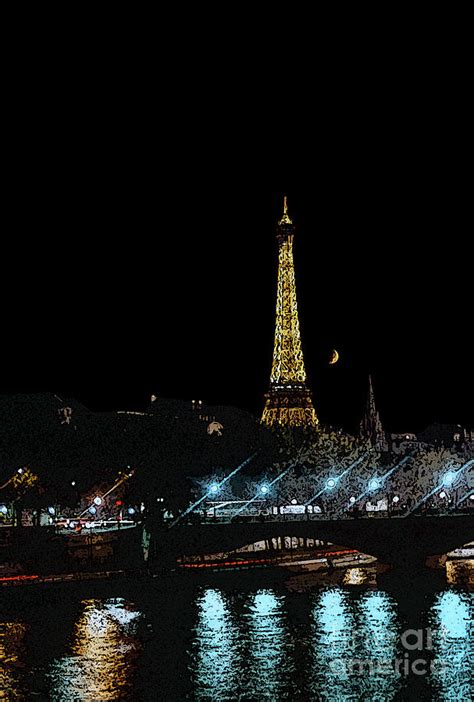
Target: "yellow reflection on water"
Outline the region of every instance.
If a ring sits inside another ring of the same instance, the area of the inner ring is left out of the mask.
[[[75,625],[71,650],[71,654],[54,662],[49,675],[51,682],[51,701],[79,700],[83,702],[95,702],[120,699],[132,689],[132,680],[136,656],[139,650],[139,644],[136,635],[136,625],[141,613],[134,610],[122,600],[87,600],[83,602],[84,610]]]
[[[362,568],[351,568],[344,572],[343,581],[342,581],[344,585],[359,585],[366,584],[372,582],[373,578],[373,573],[366,570]]]
[[[22,659],[24,650],[23,640],[26,630],[25,624],[18,622],[0,622],[0,700],[11,700],[19,698],[21,693],[21,688],[19,678],[19,674],[24,664]]]
[[[468,586],[473,589],[474,585],[474,560],[470,559],[459,559],[455,560],[446,560],[446,575],[448,584],[453,585],[459,585]]]

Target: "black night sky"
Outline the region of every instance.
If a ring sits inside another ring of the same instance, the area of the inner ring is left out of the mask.
[[[265,118],[254,121],[242,110],[253,143],[242,132],[204,119],[192,125],[183,121],[171,132],[172,114],[159,129],[151,117],[115,122],[104,105],[96,112],[65,111],[45,133],[35,127],[25,133],[10,172],[6,194],[8,216],[2,260],[2,393],[52,391],[76,398],[94,410],[145,408],[152,393],[236,405],[259,414],[268,384],[272,352],[278,252],[273,231],[286,193],[296,227],[295,260],[301,325],[306,365],[320,419],[353,430],[362,412],[369,372],[373,374],[377,402],[386,428],[393,430],[419,430],[436,420],[474,426],[472,348],[472,262],[465,238],[471,231],[471,195],[462,168],[461,134],[447,133],[423,111],[401,102],[398,112],[387,110],[357,103],[349,120],[341,104],[325,110],[302,140],[290,124],[264,137]],[[332,348],[338,349],[341,361],[331,368],[327,362]]]

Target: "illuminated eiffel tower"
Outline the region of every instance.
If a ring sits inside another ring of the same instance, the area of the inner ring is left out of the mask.
[[[317,426],[318,419],[312,403],[311,393],[306,383],[306,374],[301,343],[297,305],[293,253],[294,227],[287,210],[287,199],[285,196],[283,216],[279,222],[276,233],[279,246],[279,260],[275,334],[273,358],[269,392],[265,395],[266,400],[261,422],[269,426],[280,425],[293,427],[300,426]]]

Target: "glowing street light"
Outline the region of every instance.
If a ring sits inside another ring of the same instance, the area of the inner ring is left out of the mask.
[[[96,506],[100,506],[102,503],[102,498],[98,496],[96,496],[93,501]]]
[[[400,499],[399,496],[395,495],[392,500],[393,502],[394,503],[398,503]]]
[[[209,490],[212,494],[217,494],[219,491],[219,485],[216,483],[212,483]]]
[[[378,490],[380,488],[381,482],[378,478],[372,478],[369,482],[369,490],[374,491]]]
[[[260,492],[265,495],[269,492],[269,486],[266,484],[262,484],[260,487]]]
[[[439,497],[443,499],[447,497],[447,495],[445,491],[443,491],[439,493]]]
[[[7,514],[8,510],[6,506],[5,505],[1,505],[0,508],[0,513],[5,514],[3,515]]]
[[[332,489],[335,487],[337,480],[334,478],[329,478],[326,483],[326,488],[331,490]]]
[[[96,507],[92,505],[92,506],[88,508],[90,509],[88,511],[93,515],[95,515],[97,511],[97,509]]]
[[[444,474],[443,479],[443,485],[446,487],[451,487],[454,483],[457,477],[455,472],[453,471],[448,471]]]
[[[135,514],[135,509],[133,507],[129,507],[131,508],[128,508],[128,514],[132,515]]]
[[[352,504],[356,502],[356,498],[353,496],[351,496],[349,502],[350,500],[351,505]]]

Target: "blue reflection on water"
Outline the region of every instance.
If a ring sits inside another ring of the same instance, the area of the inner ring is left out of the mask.
[[[270,590],[259,590],[251,599],[246,617],[248,630],[248,646],[249,650],[248,669],[246,677],[248,690],[259,699],[279,699],[291,680],[289,673],[292,662],[289,649],[291,643],[285,622],[286,616],[284,609],[284,598]]]
[[[385,592],[367,592],[359,599],[353,599],[352,594],[340,589],[331,589],[322,593],[315,600],[313,612],[313,664],[309,684],[313,697],[336,702],[343,700],[375,699],[392,700],[399,686],[398,678],[394,670],[394,662],[397,656],[397,644],[398,638],[396,613],[394,603]]]
[[[276,588],[243,587],[237,580],[234,589],[198,586],[177,592],[177,599],[186,595],[189,606],[182,611],[178,606],[160,629],[167,600],[159,592],[153,602],[137,592],[139,607],[122,599],[78,599],[71,610],[66,589],[55,605],[58,621],[64,618],[64,626],[51,626],[45,636],[41,607],[10,613],[0,624],[0,699],[33,699],[33,695],[56,702],[96,702],[120,699],[194,699],[198,701],[305,700],[390,702],[398,694],[400,699],[429,699],[451,702],[472,699],[474,651],[474,595],[450,589],[440,593],[426,590],[426,611],[408,608],[409,617],[404,624],[393,596],[378,590],[351,590],[336,586],[297,594]],[[413,649],[408,654],[402,646],[404,631],[429,625],[433,633],[420,651]],[[409,668],[397,677],[394,663],[407,655],[406,663],[426,658],[428,675],[420,677]],[[433,674],[428,673],[432,655],[435,663]],[[409,601],[410,593],[401,595]],[[183,680],[182,691],[176,689]]]
[[[235,699],[234,694],[238,681],[240,664],[238,648],[239,634],[232,621],[231,615],[223,594],[218,589],[206,589],[197,601],[198,611],[198,620],[195,632],[194,649],[194,665],[195,699],[200,700],[230,700]]]
[[[438,595],[433,606],[431,616],[432,635],[434,656],[432,680],[437,693],[436,699],[450,702],[472,699],[473,685],[474,648],[474,593],[464,593],[453,591],[447,591]]]
[[[344,699],[343,695],[349,690],[349,677],[345,668],[344,659],[353,656],[354,647],[352,633],[354,626],[354,619],[348,606],[346,594],[342,590],[332,589],[323,592],[316,599],[313,611],[313,619],[314,623],[312,639],[313,643],[313,664],[310,685],[311,692],[315,697],[325,695],[328,700],[337,700]]]
[[[399,677],[396,671],[395,662],[400,656],[399,645],[399,633],[396,611],[394,602],[384,591],[366,592],[358,603],[358,624],[355,633],[359,635],[357,649],[360,659],[365,662],[365,668],[369,670],[369,674],[357,678],[361,688],[365,694],[365,699],[375,699],[392,700],[399,687]]]
[[[196,700],[222,700],[249,699],[269,700],[286,699],[292,687],[291,669],[293,662],[291,655],[291,642],[285,622],[287,615],[284,609],[284,597],[271,590],[259,590],[244,599],[242,611],[237,601],[230,603],[222,592],[216,589],[207,589],[198,600],[198,619],[193,646],[191,667],[194,673],[195,695]]]

